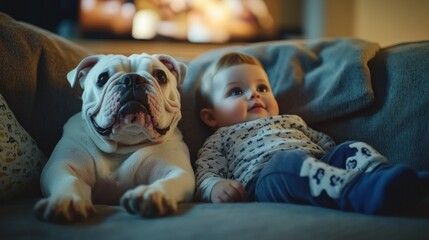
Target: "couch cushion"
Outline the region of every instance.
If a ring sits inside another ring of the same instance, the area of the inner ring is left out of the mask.
[[[19,122],[37,142],[46,155],[49,155],[61,135],[63,123],[74,113],[80,110],[81,101],[76,97],[79,93],[72,89],[66,79],[67,72],[77,65],[83,57],[90,55],[90,51],[47,31],[28,24],[17,21],[5,14],[0,13],[0,27],[1,31],[0,38],[0,91]]]
[[[181,90],[182,94],[182,104],[183,118],[179,126],[184,133],[185,139],[189,146],[192,158],[195,159],[196,153],[210,132],[198,118],[199,114],[196,108],[195,94],[198,83],[206,68],[217,58],[222,54],[229,51],[241,51],[257,57],[263,64],[269,77],[275,95],[279,103],[280,113],[299,114],[309,125],[329,120],[352,113],[373,103],[374,97],[368,65],[368,61],[372,59],[380,48],[378,44],[356,39],[327,39],[314,41],[279,41],[258,43],[240,47],[232,47],[208,52],[190,62],[187,76]]]
[[[383,48],[369,63],[375,98],[374,103],[369,107],[335,120],[318,123],[314,127],[330,135],[338,142],[354,139],[364,141],[370,144],[387,157],[391,163],[408,165],[418,170],[429,171],[429,161],[427,148],[429,144],[429,130],[428,126],[429,120],[429,41],[407,42]]]
[[[104,239],[133,240],[147,239],[168,240],[172,239],[195,240],[199,239],[210,240],[246,240],[250,239],[267,240],[306,240],[310,239],[319,240],[401,240],[405,239],[420,240],[429,240],[429,222],[427,218],[427,209],[419,209],[419,217],[386,217],[352,213],[311,206],[276,203],[235,203],[213,204],[209,203],[199,204],[179,204],[179,211],[174,216],[152,219],[129,214],[121,206],[96,205],[97,214],[92,218],[81,223],[67,225],[49,224],[38,220],[31,212],[35,202],[30,198],[0,205],[0,222],[4,223],[0,227],[3,239]]]

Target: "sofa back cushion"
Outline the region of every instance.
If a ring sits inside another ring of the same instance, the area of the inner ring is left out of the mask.
[[[314,127],[329,134],[338,142],[352,139],[366,141],[382,153],[387,156],[390,162],[396,164],[406,164],[418,170],[429,171],[429,159],[428,155],[429,139],[429,41],[407,42],[383,48],[368,64],[370,70],[374,95],[374,103],[368,107],[346,116],[329,121],[317,123]]]
[[[0,92],[19,122],[35,140],[43,152],[48,156],[61,136],[63,124],[72,114],[78,112],[81,105],[79,90],[72,89],[66,79],[66,74],[78,64],[82,58],[90,54],[90,51],[56,35],[29,24],[17,21],[5,14],[0,12],[0,27],[1,31],[0,38]]]

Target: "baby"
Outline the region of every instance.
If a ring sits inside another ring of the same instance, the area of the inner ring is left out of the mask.
[[[237,202],[246,201],[277,202],[305,204],[371,214],[396,214],[418,202],[422,197],[421,189],[423,184],[427,182],[428,173],[418,173],[409,167],[389,164],[386,158],[365,142],[350,141],[336,145],[330,137],[309,127],[300,116],[292,115],[279,115],[279,107],[272,91],[268,77],[261,63],[253,57],[245,54],[233,52],[225,54],[213,64],[203,76],[199,91],[200,117],[203,122],[214,131],[199,151],[196,163],[197,199],[210,202]]]

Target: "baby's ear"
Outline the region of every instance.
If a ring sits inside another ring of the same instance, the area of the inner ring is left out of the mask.
[[[217,123],[218,124],[213,112],[213,110],[209,108],[204,108],[200,110],[200,117],[203,122],[209,127],[213,129],[214,129],[217,127]]]

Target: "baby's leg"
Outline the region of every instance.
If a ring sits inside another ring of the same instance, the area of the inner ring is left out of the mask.
[[[273,156],[261,172],[255,184],[255,196],[258,201],[271,202],[277,202],[300,203],[333,208],[338,208],[336,201],[339,197],[344,186],[354,178],[356,172],[333,167],[314,158],[299,150],[288,150],[277,154]]]
[[[265,166],[256,182],[255,193],[257,201],[282,202],[312,204],[318,206],[334,208],[343,210],[373,214],[386,214],[399,212],[401,206],[409,206],[417,202],[417,192],[419,180],[415,171],[407,167],[399,166],[393,167],[384,163],[371,172],[350,170],[333,167],[308,155],[301,151],[295,150],[278,153]],[[337,157],[333,153],[330,158]],[[340,153],[339,158],[343,157]]]
[[[396,166],[392,165],[382,164],[371,172],[365,172],[358,174],[356,178],[345,187],[338,202],[341,209],[372,214],[385,214],[383,215],[399,214],[408,209],[415,207],[422,197],[421,188],[421,182],[416,172],[412,169],[406,166],[400,165]]]
[[[422,172],[418,172],[418,176],[420,180],[421,184],[421,191],[422,199],[429,198],[429,171],[420,171]]]
[[[357,177],[349,184],[345,188],[339,200],[339,205],[340,209],[374,214],[388,214],[401,212],[401,206],[405,206],[411,203],[416,203],[423,193],[419,193],[421,186],[424,182],[413,169],[405,166],[396,166],[389,163],[386,158],[369,145],[363,142],[346,142],[339,145],[320,160],[337,167],[355,171],[357,172]]]

